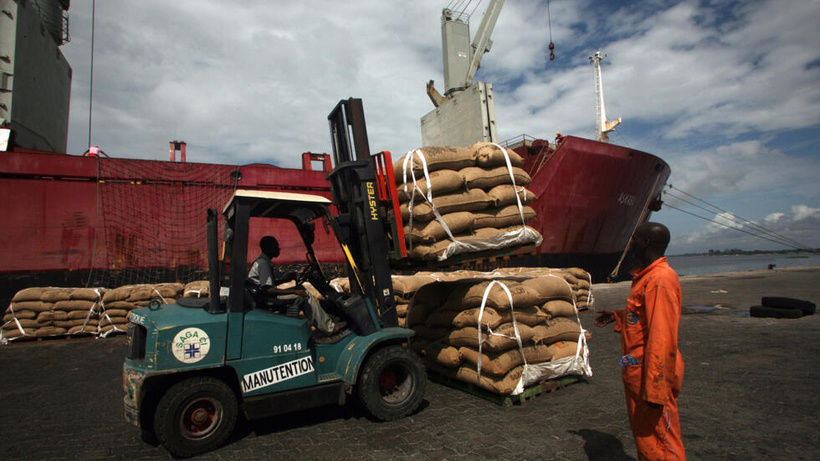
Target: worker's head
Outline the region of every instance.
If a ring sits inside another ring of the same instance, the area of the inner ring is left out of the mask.
[[[659,223],[651,222],[647,222],[638,226],[635,231],[630,242],[630,248],[633,254],[640,260],[642,264],[647,265],[664,255],[671,238],[670,233],[667,227]]]
[[[270,258],[274,258],[279,256],[280,252],[280,248],[277,239],[271,236],[264,236],[260,241],[260,248],[263,253]]]

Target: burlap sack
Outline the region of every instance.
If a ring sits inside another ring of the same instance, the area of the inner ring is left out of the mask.
[[[431,244],[414,244],[412,249],[408,253],[411,258],[429,261],[438,259],[439,256],[443,254],[452,242],[449,238],[446,238]],[[499,234],[503,233],[508,229],[498,229],[486,227],[485,228],[477,229],[454,235],[457,241],[464,243],[480,242]]]
[[[525,205],[531,203],[537,198],[535,194],[522,186],[506,184],[502,184],[494,187],[487,192],[489,199],[493,202],[492,206],[497,207],[501,207],[509,205],[517,205],[516,192],[518,192],[522,205]]]
[[[580,325],[571,319],[563,317],[556,317],[548,321],[546,325],[540,325],[533,328],[533,335],[532,339],[537,343],[546,344],[550,344],[561,341],[578,341],[581,331]]]
[[[13,302],[36,301],[40,301],[42,296],[43,292],[51,288],[45,287],[32,287],[30,288],[26,288],[17,292],[12,299]]]
[[[112,317],[122,317],[127,318],[130,311],[127,309],[105,309],[104,313]]]
[[[552,361],[576,355],[578,345],[577,341],[559,341],[548,346],[548,347],[552,356]]]
[[[437,220],[426,222],[414,223],[412,233],[409,227],[405,227],[405,236],[410,238],[413,243],[429,244],[443,239],[447,237],[447,233],[441,223]],[[473,227],[474,217],[473,213],[469,212],[455,212],[442,215],[442,218],[452,234],[462,233]]]
[[[415,185],[409,177],[407,183],[400,183],[397,187],[397,195],[400,202],[405,203],[413,199],[417,202],[422,201],[424,196],[426,196],[429,188],[431,188],[431,192],[433,197],[449,194],[459,190],[463,190],[465,186],[465,179],[459,171],[449,170],[440,170],[429,173],[429,183],[424,175],[417,175]],[[396,181],[402,181],[398,177]]]
[[[39,313],[36,318],[38,322],[44,323],[45,322],[49,322],[57,320],[64,320],[68,319],[66,311],[53,310],[48,311],[44,311]]]
[[[552,359],[552,354],[547,345],[529,345],[523,347],[523,356],[521,349],[516,347],[503,352],[482,352],[481,374],[491,376],[503,376],[516,367],[523,364],[526,357],[526,362],[530,364],[546,362]],[[479,354],[477,350],[469,347],[460,347],[459,351],[463,361],[477,367]]]
[[[104,307],[107,309],[115,309],[130,310],[134,309],[138,307],[135,303],[133,303],[126,301],[113,301],[111,302],[104,302]]]
[[[574,318],[576,314],[575,308],[572,303],[564,299],[556,299],[545,302],[541,308],[541,310],[553,318],[557,317]]]
[[[427,344],[422,351],[421,355],[431,361],[445,367],[452,368],[458,367],[462,362],[461,354],[458,349],[447,344],[441,341],[434,341]]]
[[[468,191],[458,191],[446,195],[434,196],[432,205],[421,197],[416,197],[412,210],[414,223],[416,220],[421,221],[429,221],[436,218],[432,206],[434,204],[437,212],[442,215],[459,211],[474,211],[483,210],[495,201],[489,197],[486,192],[481,189],[471,189]],[[408,223],[410,215],[410,208],[409,202],[401,205],[401,214],[403,222]]]
[[[101,327],[112,324],[123,325],[128,323],[127,317],[116,316],[112,316],[103,316],[99,321],[99,326]]]
[[[76,319],[68,320],[54,321],[54,326],[71,329],[76,326],[80,326],[84,325],[93,326],[95,330],[99,322],[96,318],[90,318],[88,319]]]
[[[125,332],[126,330],[126,325],[118,324],[109,324],[109,325],[102,327],[99,328],[99,329],[100,334],[106,334],[112,331],[112,330],[116,332]]]
[[[15,312],[20,311],[27,310],[32,311],[37,313],[50,310],[54,308],[54,304],[49,302],[33,301],[26,301],[16,302],[12,301],[12,307]]]
[[[67,318],[70,320],[82,319],[91,318],[96,318],[97,314],[92,312],[91,312],[90,308],[86,310],[75,310],[67,311]]]
[[[481,335],[482,341],[482,350],[493,351],[503,351],[517,346],[514,329],[511,323],[500,325],[491,336],[488,332],[482,331]],[[447,336],[447,342],[451,345],[460,347],[465,346],[477,349],[479,344],[477,328],[471,327],[467,327],[453,330]],[[531,342],[534,333],[533,328],[522,324],[517,326],[520,334],[520,338],[523,344]]]
[[[69,312],[74,311],[82,311],[87,312],[93,308],[98,304],[94,301],[82,300],[66,300],[64,301],[59,301],[55,303],[53,309],[58,310]]]
[[[18,311],[16,310],[12,313],[10,309],[6,309],[8,313],[3,316],[3,322],[7,322],[13,320],[14,318],[21,319],[34,319],[38,317],[38,312],[33,311],[29,310],[24,310]]]
[[[43,327],[36,329],[34,333],[36,337],[41,337],[56,336],[66,334],[67,330],[63,328],[51,326],[46,326],[48,327]]]
[[[457,283],[445,303],[445,309],[452,310],[461,310],[480,307],[485,293],[493,281],[483,281],[479,282]],[[508,289],[512,298],[513,307],[529,307],[537,304],[538,298],[537,293],[521,283],[510,280],[501,281]],[[487,296],[485,307],[491,307],[499,311],[510,309],[510,297],[500,284],[494,283]]]
[[[27,336],[34,336],[37,328],[23,328],[23,333],[16,327],[13,329],[6,329],[4,326],[0,335],[5,339],[12,339]]]
[[[549,316],[534,306],[529,307],[517,308],[514,311],[510,310],[499,312],[492,308],[485,307],[481,320],[481,325],[494,329],[503,323],[507,323],[512,321],[514,316],[516,322],[530,326],[535,326],[541,324],[545,324]],[[480,308],[473,308],[459,312],[452,318],[451,323],[453,327],[460,328],[470,326],[477,327]]]
[[[17,319],[17,323],[14,320],[6,322],[2,326],[2,330],[12,330],[18,328],[18,324],[25,329],[30,328],[34,329],[39,328],[42,324],[35,319]]]
[[[209,281],[206,280],[202,281],[197,281],[191,282],[185,285],[183,289],[183,297],[205,298],[209,297],[210,289]]]
[[[479,375],[474,367],[467,365],[462,365],[457,369],[456,378],[467,383],[476,384],[483,389],[495,393],[502,395],[507,395],[512,393],[520,381],[523,370],[523,366],[518,366],[502,377],[494,377],[483,375]]]
[[[476,153],[474,150],[460,147],[440,146],[429,146],[418,149],[423,155],[428,172],[432,172],[440,170],[459,170],[476,164]],[[415,174],[417,179],[423,176],[424,167],[421,159],[416,151],[410,151],[404,156],[394,161],[394,173],[397,183],[403,182],[403,177],[405,169],[405,159],[408,155],[411,156],[411,160],[407,162],[406,169],[408,178],[409,178],[411,169]]]
[[[569,284],[559,276],[549,276],[542,277],[538,277],[523,281],[522,285],[526,286],[536,293],[537,297],[537,303],[541,304],[553,299],[558,299],[573,300],[573,295],[572,290]]]
[[[101,300],[105,293],[105,288],[80,288],[74,289],[70,292],[70,299],[77,300],[87,300],[94,301]]]
[[[535,218],[536,214],[534,209],[528,206],[523,206],[520,212],[517,205],[509,205],[501,208],[490,208],[474,212],[473,227],[478,228],[492,227],[493,228],[505,228],[514,225],[522,225],[522,215],[523,213],[524,223],[528,222]]]
[[[511,165],[516,167],[520,167],[524,165],[524,160],[521,156],[511,149],[492,143],[484,142],[474,144],[469,148],[476,152],[476,164],[481,167],[486,168],[490,168],[507,165],[506,159],[509,158]],[[508,155],[505,157],[501,149],[505,150]]]
[[[392,276],[394,293],[406,298],[409,294],[410,298],[423,286],[436,281],[437,280],[428,274],[415,274],[417,275],[408,276],[396,275]]]
[[[72,288],[48,288],[43,291],[40,298],[41,301],[54,303],[59,301],[71,299],[70,295],[73,290]]]
[[[485,190],[489,190],[501,184],[512,184],[510,173],[506,166],[489,169],[477,167],[470,167],[459,170],[461,174],[464,178],[467,188],[480,188]],[[531,177],[522,169],[517,167],[513,167],[512,171],[516,186],[526,186],[532,183]]]
[[[88,325],[84,326],[82,325],[78,325],[72,327],[67,330],[67,333],[71,335],[78,334],[94,334],[98,333],[98,329],[96,325]]]
[[[106,303],[118,301],[124,301],[128,299],[136,287],[137,289],[137,285],[125,285],[106,292],[103,297],[103,301]]]
[[[584,280],[589,280],[590,276],[588,272],[580,268],[567,268],[562,270],[562,271],[567,273],[579,279]]]
[[[407,311],[409,304],[401,304],[397,303],[396,306],[396,312],[398,317],[401,318],[405,318],[407,314]]]
[[[181,296],[183,288],[182,284],[176,283],[166,283],[168,284],[143,285],[133,290],[128,297],[127,301],[131,302],[148,301],[158,297],[167,298],[176,298]]]

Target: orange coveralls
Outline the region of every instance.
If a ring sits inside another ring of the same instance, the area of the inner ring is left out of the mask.
[[[677,401],[683,378],[684,364],[678,348],[678,329],[680,320],[682,297],[678,277],[663,256],[645,268],[633,271],[634,278],[626,309],[616,311],[616,331],[621,333],[623,355],[621,362],[628,414],[640,460],[685,460],[685,453],[681,438]],[[657,409],[651,408],[646,402],[664,406]]]

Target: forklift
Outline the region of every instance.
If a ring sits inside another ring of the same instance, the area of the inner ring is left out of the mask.
[[[390,270],[392,262],[406,257],[393,175],[389,151],[370,156],[361,99],[341,100],[329,116],[335,169],[329,174],[332,200],[317,195],[237,189],[223,210],[224,224],[221,261],[219,258],[219,212],[207,209],[210,298],[180,298],[175,304],[155,305],[130,311],[123,374],[125,419],[141,429],[145,437],[161,442],[172,455],[188,457],[216,449],[229,437],[240,414],[250,420],[334,404],[343,405],[354,396],[374,418],[385,421],[403,418],[420,408],[427,382],[426,370],[419,357],[406,346],[414,331],[398,327]],[[323,309],[347,322],[348,330],[317,340],[306,320],[297,315],[302,306],[266,300],[246,277],[251,218],[290,220],[298,231],[306,248],[306,265],[297,278],[297,285],[309,281],[321,295]],[[331,227],[345,255],[351,293],[339,293],[331,287],[312,248],[318,223],[327,233]]]

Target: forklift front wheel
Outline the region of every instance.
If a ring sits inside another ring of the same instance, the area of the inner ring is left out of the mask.
[[[417,409],[423,398],[427,380],[426,371],[419,357],[409,349],[398,345],[392,345],[379,350],[369,357],[363,368],[358,385],[358,393],[359,399],[366,409],[375,417],[384,421],[391,421],[407,416]]]
[[[172,386],[159,402],[154,420],[157,439],[174,455],[186,457],[203,453],[212,450],[222,444],[232,432],[236,422],[238,411],[236,396],[229,386],[220,380],[208,377],[198,377],[184,380]]]

